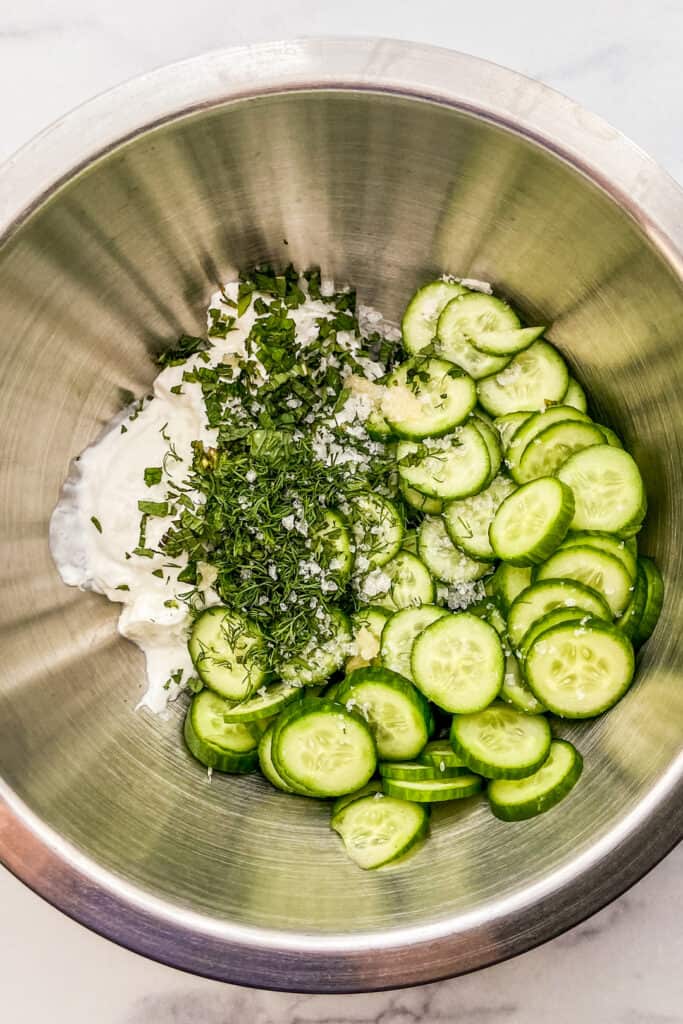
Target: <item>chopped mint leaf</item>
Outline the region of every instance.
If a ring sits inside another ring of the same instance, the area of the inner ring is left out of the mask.
[[[161,482],[163,472],[162,467],[147,467],[144,471],[144,481],[148,488]]]
[[[163,578],[163,570],[161,568],[154,570],[152,573],[152,575],[159,578]]]
[[[167,501],[159,502],[140,500],[137,502],[139,511],[148,516],[165,518],[169,513],[169,504]]]
[[[122,423],[120,433],[123,434],[127,432],[128,430],[128,428],[123,424]]]
[[[95,516],[91,516],[91,521],[99,533],[102,534],[103,530],[100,520]]]
[[[171,608],[176,609],[179,607],[177,601],[176,601],[172,599],[167,599],[169,600],[164,601],[164,606],[168,608]]]
[[[202,351],[209,347],[209,343],[206,339],[182,334],[174,347],[159,354],[157,361],[158,365],[164,367],[180,365],[186,361],[193,355]]]
[[[130,589],[129,585],[125,584],[120,584],[114,589],[121,591],[129,591]]]
[[[171,387],[170,392],[175,395],[183,395],[182,385],[178,384]]]
[[[145,547],[139,546],[133,549],[133,554],[140,556],[138,557],[153,558],[156,553],[151,549]]]

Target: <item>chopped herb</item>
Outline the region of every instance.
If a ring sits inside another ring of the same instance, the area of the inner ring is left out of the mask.
[[[183,395],[182,385],[178,384],[171,387],[170,392],[175,395]]]
[[[163,578],[163,569],[160,568],[153,571],[152,575],[159,578]]]
[[[178,602],[172,599],[167,599],[169,600],[164,601],[164,606],[168,608],[176,609],[179,607]]]
[[[186,687],[188,691],[194,694],[198,693],[204,688],[204,684],[199,678],[195,676],[190,676],[186,681]]]
[[[120,584],[114,589],[121,591],[129,591],[130,589],[129,585],[125,584]]]
[[[120,433],[123,434],[127,432],[129,430],[128,429],[123,423],[121,426]]]
[[[139,546],[133,549],[133,554],[140,556],[138,557],[153,558],[155,555],[156,551],[145,547]]]
[[[95,516],[91,516],[91,521],[99,533],[102,534],[103,530],[100,520]]]
[[[209,347],[209,343],[206,339],[182,334],[175,347],[158,354],[157,361],[158,365],[164,367],[180,365],[188,360],[191,356],[204,350]]]
[[[169,513],[169,504],[167,501],[159,502],[140,500],[137,502],[139,511],[148,516],[161,518],[166,517]]]
[[[153,486],[161,482],[163,472],[162,467],[147,467],[144,471],[144,482],[149,487]]]

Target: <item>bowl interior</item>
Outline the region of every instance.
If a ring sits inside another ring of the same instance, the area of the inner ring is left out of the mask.
[[[0,772],[9,786],[39,818],[105,871],[178,908],[189,908],[207,920],[316,936],[359,936],[495,912],[510,896],[543,887],[614,832],[647,798],[679,752],[683,694],[678,623],[683,578],[680,485],[683,287],[636,221],[583,175],[540,146],[464,112],[432,102],[379,93],[311,89],[227,103],[144,133],[84,170],[37,209],[0,252],[0,427],[2,434],[0,602]],[[327,805],[277,794],[260,778],[207,777],[181,743],[182,701],[166,720],[133,711],[144,687],[142,655],[116,633],[117,609],[103,598],[62,586],[47,548],[47,522],[70,458],[90,442],[121,406],[121,389],[143,394],[156,373],[150,356],[183,331],[200,330],[209,293],[238,270],[261,260],[317,265],[395,319],[412,288],[441,271],[489,280],[534,320],[553,324],[549,333],[593,398],[595,415],[619,430],[643,469],[650,499],[649,523],[642,545],[664,568],[668,594],[660,626],[640,658],[639,682],[607,717],[561,730],[575,740],[585,759],[584,781],[558,812],[516,826],[497,822],[480,800],[434,811],[431,840],[406,863],[387,872],[362,873],[349,862],[328,826]]]

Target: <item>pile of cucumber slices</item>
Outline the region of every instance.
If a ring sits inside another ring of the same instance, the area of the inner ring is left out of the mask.
[[[348,564],[349,587],[322,643],[284,665],[275,681],[258,666],[259,634],[236,608],[212,607],[196,618],[188,646],[204,689],[193,698],[185,722],[185,740],[192,754],[207,767],[232,774],[259,770],[274,787],[288,794],[333,800],[331,823],[355,863],[368,870],[397,860],[427,834],[430,804],[485,795],[495,817],[508,821],[525,819],[549,810],[571,790],[582,772],[582,758],[572,744],[556,736],[563,720],[590,719],[607,711],[626,693],[634,677],[635,652],[653,632],[662,605],[663,581],[653,561],[639,555],[636,537],[646,514],[646,496],[638,467],[613,430],[590,419],[583,390],[540,327],[523,326],[513,308],[499,299],[446,278],[423,286],[409,302],[401,325],[406,358],[373,388],[374,404],[364,428],[394,451],[397,483],[393,499],[373,492],[351,496],[328,534],[338,559]]]

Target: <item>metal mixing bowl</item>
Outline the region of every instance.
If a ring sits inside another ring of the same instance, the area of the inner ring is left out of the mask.
[[[683,194],[667,176],[615,130],[543,86],[476,59],[411,44],[357,39],[282,43],[206,56],[140,78],[84,106],[25,148],[0,172],[0,425],[2,433],[1,523],[0,856],[15,875],[68,914],[120,943],[167,963],[222,979],[272,988],[351,991],[418,983],[480,967],[524,950],[567,928],[623,891],[669,850],[681,832],[683,649],[680,630],[683,577],[681,450],[683,435]],[[143,394],[156,373],[149,356],[184,330],[200,330],[208,295],[237,269],[265,259],[320,265],[338,281],[357,283],[361,298],[395,317],[415,285],[444,270],[491,281],[535,322],[552,323],[550,334],[594,397],[599,418],[619,428],[643,469],[652,506],[643,545],[663,567],[668,589],[662,620],[641,657],[637,683],[615,710],[599,720],[567,728],[586,759],[583,781],[560,809],[525,824],[496,822],[481,801],[436,810],[431,841],[401,867],[371,874],[357,870],[327,827],[327,806],[273,792],[260,778],[207,777],[180,743],[181,707],[166,721],[133,711],[144,685],[142,656],[116,633],[117,609],[103,598],[62,586],[47,548],[47,523],[70,457],[90,442],[119,407],[121,387]]]

